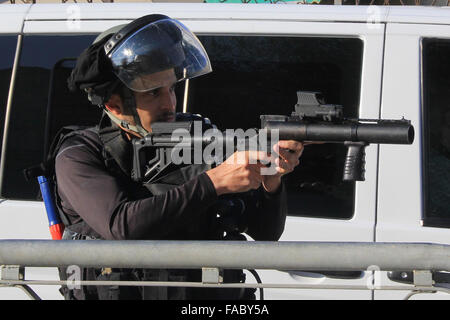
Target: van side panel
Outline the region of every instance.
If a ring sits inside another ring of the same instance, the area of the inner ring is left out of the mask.
[[[415,128],[415,139],[412,146],[396,146],[384,145],[380,147],[377,223],[376,236],[376,242],[416,242],[450,244],[450,229],[448,224],[440,227],[428,227],[423,225],[423,220],[425,216],[424,207],[424,193],[426,186],[423,165],[427,142],[424,138],[424,127],[426,120],[423,116],[424,81],[422,72],[423,70],[422,39],[426,38],[450,40],[450,25],[388,24],[386,34],[385,64],[384,69],[382,107],[381,118],[399,118],[404,117],[411,120]],[[384,291],[375,291],[375,299],[401,299],[406,297],[407,291]],[[442,294],[418,294],[412,299],[449,299],[448,295]],[[376,276],[379,285],[401,285],[388,279],[386,272],[382,272]]]

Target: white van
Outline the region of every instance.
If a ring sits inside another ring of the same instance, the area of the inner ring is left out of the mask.
[[[420,242],[450,245],[450,9],[431,7],[392,7],[276,5],[123,3],[119,4],[66,4],[2,5],[0,13],[0,104],[2,144],[0,179],[0,239],[50,239],[44,204],[39,198],[39,184],[24,180],[23,169],[41,162],[56,131],[62,126],[71,124],[96,125],[101,112],[88,103],[84,95],[67,92],[66,80],[76,57],[103,31],[115,25],[126,23],[145,14],[161,13],[180,20],[198,35],[210,56],[213,73],[190,81],[186,110],[209,117],[220,128],[244,128],[259,127],[259,114],[290,114],[297,100],[296,90],[322,91],[328,103],[344,105],[344,116],[368,119],[409,119],[415,128],[416,136],[413,145],[370,145],[366,150],[366,173],[364,182],[341,182],[345,147],[335,144],[308,146],[297,169],[286,178],[289,214],[281,241],[376,242]],[[405,290],[265,289],[265,299],[402,299],[409,293]],[[259,271],[262,280],[280,283],[365,286],[373,272],[338,272],[330,273],[306,272]],[[55,268],[27,268],[26,279],[59,279]],[[62,299],[57,286],[32,286],[42,299]],[[25,293],[17,288],[0,287],[0,299],[28,299]],[[377,274],[380,285],[400,285],[392,275],[382,271]],[[450,298],[445,293],[414,295],[426,299]],[[183,101],[184,90],[180,90],[178,101]]]

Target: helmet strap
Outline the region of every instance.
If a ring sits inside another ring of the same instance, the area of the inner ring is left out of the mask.
[[[133,125],[128,122],[117,117],[105,107],[103,107],[103,108],[105,112],[108,116],[115,124],[119,126],[135,133],[137,133],[143,137],[148,134],[148,131],[143,128],[143,127],[139,125],[137,126]]]
[[[150,133],[142,126],[141,121],[136,109],[136,104],[134,95],[132,91],[125,87],[122,91],[123,104],[124,110],[129,111],[133,117],[135,125],[133,125],[127,121],[120,119],[117,117],[103,105],[103,108],[106,113],[114,123],[121,127],[138,134],[143,137]]]
[[[133,93],[129,88],[125,87],[122,91],[123,101],[124,99],[123,103],[125,110],[130,111],[131,111],[135,125],[128,129],[134,132],[139,134],[143,137],[150,133],[142,126],[141,120],[137,112],[136,103],[135,97]]]

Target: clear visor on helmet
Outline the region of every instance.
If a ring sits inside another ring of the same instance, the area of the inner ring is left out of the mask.
[[[192,78],[211,72],[211,65],[207,54],[197,37],[178,21],[171,19],[164,19],[149,24],[134,32],[109,54],[115,75],[131,90],[139,92],[147,91],[171,84],[174,82]],[[166,77],[163,75],[171,75]]]

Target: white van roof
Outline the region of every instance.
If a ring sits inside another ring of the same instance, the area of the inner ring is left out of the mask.
[[[374,21],[385,23],[450,24],[450,7],[398,6],[371,6],[319,5],[273,4],[231,4],[199,3],[91,3],[69,4],[2,5],[1,14],[10,14],[14,12],[21,14],[26,13],[26,20],[67,20],[76,17],[82,20],[102,19],[113,20],[131,20],[146,14],[155,13],[162,13],[181,20],[209,19],[214,20],[239,19],[246,20],[271,20],[325,22],[361,22]]]

